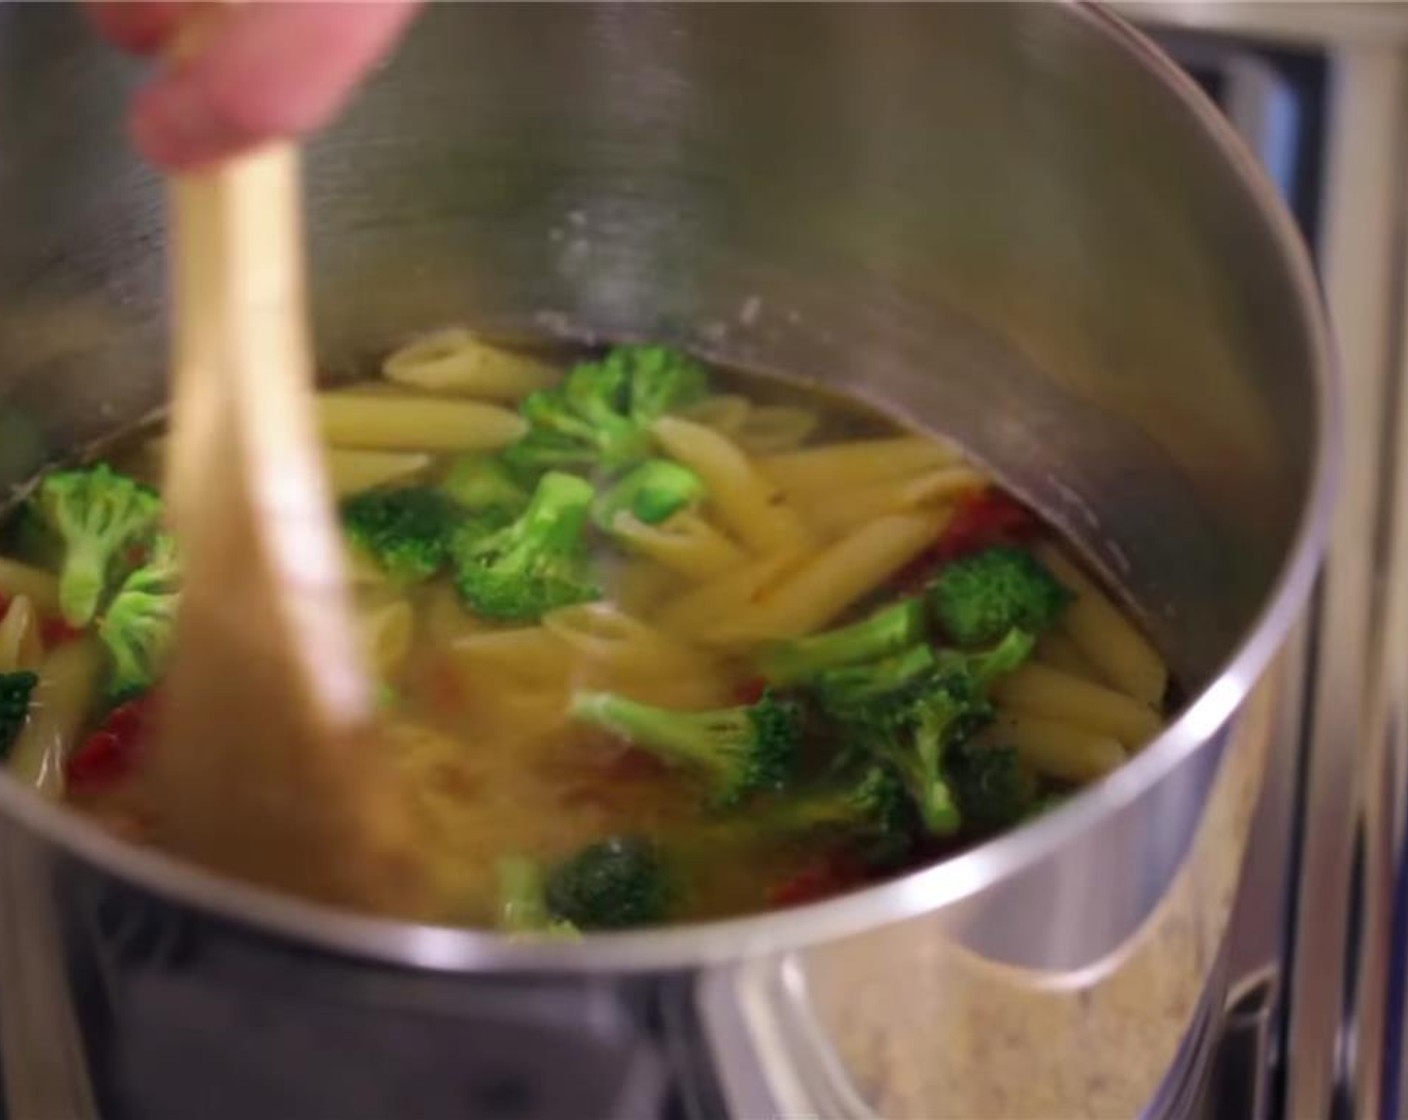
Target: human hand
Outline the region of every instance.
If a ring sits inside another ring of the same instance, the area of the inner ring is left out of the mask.
[[[144,56],[162,53],[193,18],[208,18],[217,7],[227,8],[189,59],[165,62],[159,75],[139,92],[130,109],[129,126],[137,148],[154,163],[173,170],[191,169],[277,137],[301,135],[324,125],[335,117],[370,68],[393,48],[419,6],[419,0],[301,0],[271,0],[223,5],[162,0],[88,0],[88,7],[100,31],[117,45]]]

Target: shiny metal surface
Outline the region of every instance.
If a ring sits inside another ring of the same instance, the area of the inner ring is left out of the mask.
[[[155,855],[120,848],[4,782],[3,809],[80,857],[159,893],[330,947],[433,968],[637,969],[720,960],[850,933],[951,905],[958,934],[999,958],[1036,967],[1074,967],[1106,955],[1150,913],[1186,851],[1222,746],[1219,731],[1273,654],[1303,601],[1314,571],[1332,487],[1333,405],[1327,345],[1306,263],[1280,205],[1215,112],[1153,50],[1098,12],[1067,6],[460,6],[435,6],[343,126],[314,147],[309,170],[319,348],[331,372],[352,369],[409,332],[459,318],[497,329],[664,336],[743,364],[846,387],[921,425],[952,432],[1071,529],[1138,600],[1195,697],[1166,733],[1123,770],[1057,815],[963,857],[892,884],[794,913],[564,946],[513,946],[495,937],[366,921],[218,882]],[[67,6],[13,5],[0,9],[0,214],[0,329],[8,478],[158,402],[161,217],[152,178],[125,153],[116,126],[126,70],[85,37]],[[1056,913],[1014,938],[1011,914]]]

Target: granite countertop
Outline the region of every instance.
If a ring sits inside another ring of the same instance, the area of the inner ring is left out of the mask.
[[[808,987],[815,1009],[861,1097],[881,1116],[904,1120],[1124,1120],[1139,1115],[1155,1096],[1193,1019],[1227,927],[1271,737],[1274,676],[1249,699],[1231,739],[1190,852],[1165,898],[1136,935],[1115,956],[1077,974],[1034,973],[993,964],[958,946],[928,918],[813,951],[806,958]]]

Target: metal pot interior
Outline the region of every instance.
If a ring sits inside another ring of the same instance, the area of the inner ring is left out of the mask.
[[[215,881],[157,856],[124,850],[3,783],[3,807],[87,859],[163,893],[358,951],[453,967],[511,960],[573,967],[680,963],[846,932],[941,906],[1050,859],[1116,816],[1137,831],[1174,863],[1198,819],[1197,784],[1168,793],[1261,672],[1306,595],[1324,530],[1332,461],[1330,367],[1312,282],[1288,220],[1212,109],[1145,44],[1102,13],[1071,5],[916,6],[434,5],[342,123],[310,146],[306,166],[318,353],[329,376],[357,373],[408,334],[457,321],[496,332],[669,339],[730,363],[850,392],[913,424],[953,435],[1070,532],[1130,595],[1193,697],[1181,720],[1126,769],[1055,817],[936,869],[803,912],[545,949],[502,945],[497,938],[358,921]],[[164,218],[159,180],[127,150],[119,114],[137,73],[93,40],[69,5],[6,5],[0,15],[0,482],[17,486],[45,461],[128,424],[161,402]],[[1171,798],[1156,839],[1148,812],[1161,790]]]

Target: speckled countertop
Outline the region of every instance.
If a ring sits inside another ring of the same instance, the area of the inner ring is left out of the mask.
[[[929,918],[814,951],[805,962],[811,1000],[860,1096],[881,1116],[904,1120],[1122,1120],[1138,1116],[1154,1097],[1192,1020],[1227,927],[1270,739],[1274,685],[1268,682],[1249,701],[1237,726],[1188,856],[1159,907],[1117,955],[1075,975],[1035,973],[992,964],[953,943]]]

